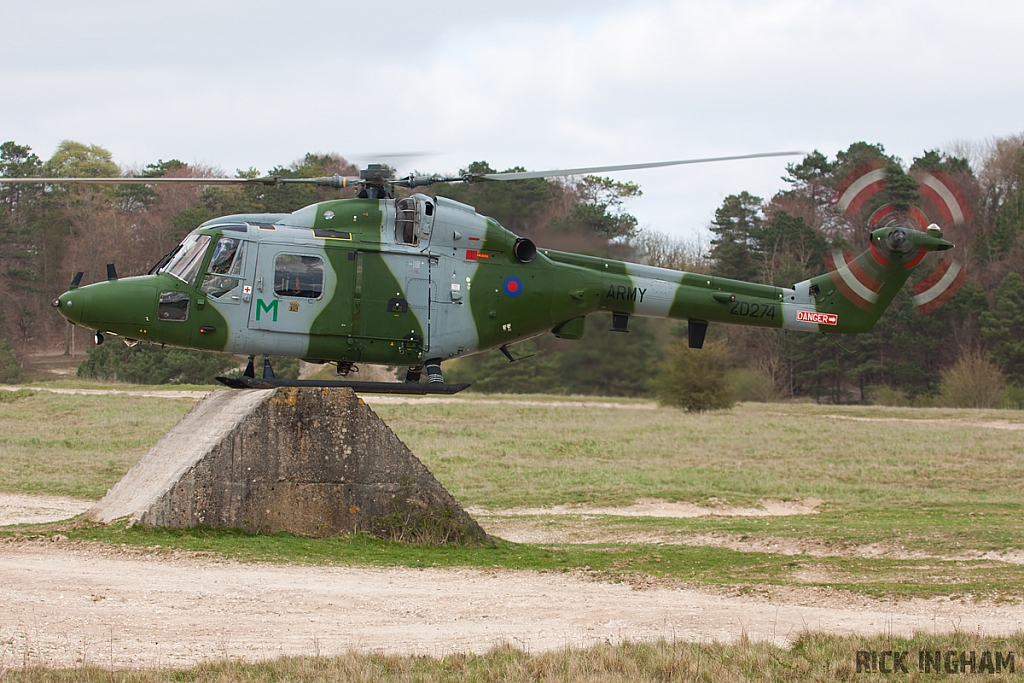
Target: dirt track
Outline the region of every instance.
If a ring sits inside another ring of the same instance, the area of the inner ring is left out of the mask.
[[[333,654],[349,650],[438,655],[459,651],[482,651],[505,641],[532,651],[609,641],[656,638],[733,641],[745,632],[752,638],[784,644],[805,629],[854,634],[969,631],[1007,635],[1024,628],[1024,614],[1016,604],[982,605],[941,600],[918,600],[894,604],[821,589],[779,589],[771,597],[739,596],[651,583],[641,588],[595,581],[582,572],[570,574],[503,570],[314,567],[239,563],[198,555],[80,543],[57,538],[0,541],[0,671],[33,662],[72,667],[85,662],[114,667],[179,665],[227,657],[257,660],[285,655]],[[84,500],[0,495],[0,524],[73,515]],[[686,516],[707,514],[707,509],[654,500],[615,512]],[[747,510],[716,509],[714,514],[812,514],[819,500]]]
[[[1024,628],[1024,614],[1017,605],[978,605],[936,600],[894,604],[811,590],[784,591],[772,599],[723,595],[664,586],[635,591],[630,585],[595,582],[583,575],[500,570],[382,569],[238,564],[185,554],[174,556],[45,539],[2,543],[0,553],[0,669],[21,667],[26,662],[75,667],[84,655],[94,665],[122,667],[179,664],[228,657],[258,660],[288,654],[330,654],[350,650],[441,655],[457,651],[481,651],[505,641],[533,651],[625,639],[670,638],[733,641],[745,631],[750,637],[783,643],[804,629],[822,629],[839,634],[960,630],[1005,635]]]
[[[360,394],[369,404],[434,404],[439,403],[462,404],[468,403],[519,406],[540,406],[556,408],[584,408],[654,410],[659,406],[653,402],[635,402],[625,403],[610,401],[575,401],[562,399],[545,401],[510,399],[504,398],[490,399],[475,397],[471,399],[447,397],[428,397],[370,394]],[[9,385],[0,385],[0,390],[9,391],[29,390],[68,395],[121,395],[154,398],[190,398],[201,399],[215,391],[225,389],[201,390],[183,390],[105,389],[88,389]]]
[[[93,505],[93,501],[65,497],[0,493],[0,526],[20,524],[37,524],[68,519],[84,512]]]

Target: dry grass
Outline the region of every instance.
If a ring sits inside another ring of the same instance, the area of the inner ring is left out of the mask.
[[[652,497],[691,503],[757,506],[763,498],[824,499],[818,514],[768,518],[641,519],[595,518],[585,523],[600,528],[603,543],[618,543],[629,555],[629,570],[710,583],[786,585],[803,569],[828,568],[828,584],[870,594],[938,594],[1021,595],[1022,567],[997,560],[1006,552],[1018,557],[1024,549],[1024,454],[1024,414],[1016,411],[821,406],[810,404],[742,404],[733,410],[697,415],[626,400],[588,405],[578,399],[511,397],[507,400],[468,396],[471,400],[376,404],[375,409],[463,504],[494,510],[571,503],[612,506]],[[10,395],[0,407],[0,490],[99,497],[194,401],[116,396],[63,396],[40,393]],[[239,558],[330,562],[331,544],[317,543],[304,550],[302,539],[284,541],[191,533],[176,541],[182,548],[215,550]],[[598,551],[563,539],[553,559],[539,546],[500,561],[479,555],[456,556],[447,551],[428,560],[441,566],[473,566],[486,561],[518,568],[601,566]],[[402,547],[360,549],[349,543],[342,562],[414,564],[420,551]],[[688,547],[685,540],[702,534],[736,540],[762,552]],[[830,557],[777,557],[766,543],[789,538]],[[113,543],[144,542],[143,533],[112,530],[82,530],[75,533]],[[661,564],[653,565],[645,538],[667,539],[675,547]],[[947,560],[941,576],[932,576],[932,560]],[[857,548],[876,547],[884,554],[857,555]],[[993,552],[984,562],[956,563]]]
[[[762,498],[825,499],[821,514],[767,520],[615,520],[633,531],[728,532],[756,538],[759,533],[820,539],[827,543],[919,542],[937,549],[1024,547],[1021,498],[1024,491],[1024,413],[1009,411],[820,406],[811,404],[743,404],[730,411],[698,415],[665,409],[560,407],[560,399],[529,397],[505,403],[488,400],[459,403],[379,404],[374,408],[465,504],[497,509],[575,502],[614,506],[650,496],[680,501],[756,505]],[[613,644],[532,654],[507,645],[483,654],[418,657],[350,653],[335,657],[310,656],[250,664],[226,660],[181,670],[111,671],[102,667],[60,671],[20,666],[0,642],[0,681],[266,681],[289,680],[417,681],[873,680],[887,678],[855,673],[856,650],[910,650],[913,678],[919,650],[996,650],[1017,653],[1017,671],[1024,670],[1024,636],[992,640],[971,633],[917,635],[913,639],[855,638],[806,633],[787,648],[743,641],[733,645],[666,642]],[[143,399],[120,396],[66,396],[17,394],[0,402],[0,487],[9,490],[97,497],[195,402],[190,400]],[[924,563],[920,570],[902,561],[790,558],[680,546],[658,548],[656,552],[684,567],[708,564],[722,574],[705,577],[712,584],[741,573],[753,586],[789,583],[792,571],[827,567],[848,590],[863,590],[873,582],[913,592],[939,565],[956,586],[975,568],[969,563]],[[318,562],[316,551],[342,558],[332,541],[239,537],[236,543],[250,550],[262,543],[290,544],[273,557],[294,562],[301,544],[307,561]],[[375,543],[367,563],[436,563],[423,550]],[[1019,569],[995,562],[976,569],[998,585],[995,596],[1020,596]],[[596,565],[595,549],[565,545],[554,558],[567,566]],[[552,550],[504,545],[487,553],[513,552],[527,568],[533,552],[538,566],[552,564]],[[648,562],[656,548],[632,545],[638,572],[658,573]],[[435,561],[471,565],[481,558],[443,553]],[[162,534],[161,544],[174,539],[166,532],[131,530],[149,544],[147,533]],[[211,543],[227,544],[227,534],[210,533]],[[194,546],[203,536],[181,532]]]
[[[65,395],[27,391],[9,392],[0,393],[0,491],[15,493],[34,493],[98,499],[165,433],[191,408],[195,400],[145,398],[116,395],[101,396]]]
[[[1024,431],[976,426],[989,421],[1010,422],[1024,428],[1024,412],[1006,411],[833,406],[806,404],[741,404],[732,410],[695,415],[672,409],[563,408],[483,403],[380,405],[373,408],[464,504],[496,509],[580,502],[603,505],[628,504],[643,496],[698,503],[714,500],[734,505],[755,505],[763,498],[798,499],[815,497],[848,509],[962,502],[1018,504],[1024,493],[1024,460],[1021,449]]]
[[[984,638],[974,634],[918,634],[911,638],[847,638],[807,632],[787,648],[743,640],[733,645],[661,641],[646,643],[626,642],[532,654],[506,644],[483,654],[456,654],[440,657],[350,653],[334,657],[287,657],[253,664],[230,661],[213,662],[188,669],[115,671],[96,666],[70,670],[56,670],[39,667],[11,668],[0,674],[0,681],[36,682],[123,681],[146,683],[169,680],[226,683],[284,681],[420,682],[477,681],[537,682],[541,681],[613,683],[651,681],[699,681],[709,683],[744,681],[812,681],[887,680],[894,676],[856,673],[857,650],[907,652],[906,663],[910,677],[919,673],[919,651],[975,652],[978,662],[983,652],[1015,653],[1014,674],[1002,673],[998,680],[1024,680],[1024,663],[1018,663],[1024,648],[1024,634],[1005,639]],[[974,674],[943,674],[943,680],[975,680]]]

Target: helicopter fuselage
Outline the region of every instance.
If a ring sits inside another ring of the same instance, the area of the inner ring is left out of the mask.
[[[85,327],[137,341],[250,355],[291,356],[317,362],[368,363],[416,366],[429,359],[446,360],[511,344],[549,331],[566,339],[582,337],[585,316],[600,310],[613,312],[614,328],[624,330],[629,315],[688,319],[692,329],[715,322],[815,331],[856,332],[869,328],[906,279],[907,269],[873,262],[867,251],[847,268],[871,271],[879,285],[871,294],[873,314],[855,306],[834,273],[783,288],[534,247],[473,208],[449,199],[418,194],[402,199],[345,199],[314,204],[290,214],[233,215],[211,220],[193,231],[155,274],[108,280],[69,290],[53,303],[67,319]]]

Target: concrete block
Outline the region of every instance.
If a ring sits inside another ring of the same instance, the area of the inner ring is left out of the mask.
[[[106,523],[126,517],[148,526],[236,528],[267,533],[282,531],[310,537],[328,537],[360,530],[386,538],[427,543],[488,543],[487,535],[394,433],[351,389],[282,388],[273,390],[216,391],[201,401],[116,484],[89,513],[91,519]]]

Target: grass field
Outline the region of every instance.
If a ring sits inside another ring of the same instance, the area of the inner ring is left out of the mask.
[[[505,509],[572,503],[611,506],[652,498],[711,505],[757,506],[762,499],[822,499],[818,514],[772,517],[631,518],[588,515],[517,518],[546,528],[553,534],[583,526],[604,538],[600,543],[499,544],[491,550],[413,548],[360,537],[312,541],[285,536],[255,537],[199,530],[180,532],[80,526],[66,530],[73,536],[109,542],[214,551],[246,560],[434,566],[487,566],[563,570],[582,567],[614,581],[646,574],[691,583],[755,590],[767,586],[812,585],[886,596],[954,595],[1005,600],[1024,597],[1024,566],[999,557],[1024,550],[1024,414],[1019,412],[824,406],[809,404],[743,404],[728,412],[694,415],[622,399],[613,407],[566,406],[566,399],[471,397],[468,401],[376,405],[375,409],[463,504],[486,508],[497,521]],[[29,391],[0,394],[0,490],[98,498],[194,404],[194,400],[122,396],[71,396]],[[754,551],[691,542],[697,537],[721,539],[758,549]],[[798,542],[796,555],[771,552],[772,543],[783,539]],[[658,542],[616,542],[647,535]]]
[[[997,661],[1001,664],[998,678],[987,677],[979,680],[1024,680],[1024,666],[1018,660],[1024,647],[1024,637],[995,639],[960,633],[947,636],[917,634],[912,638],[847,638],[808,633],[798,638],[788,649],[763,643],[743,642],[733,645],[676,642],[626,643],[531,654],[507,645],[482,654],[456,654],[443,657],[351,653],[335,657],[290,657],[262,663],[216,662],[179,670],[157,669],[113,672],[98,665],[69,670],[31,668],[0,671],[0,681],[73,683],[122,681],[145,683],[170,680],[221,683],[280,681],[346,681],[369,683],[388,681],[505,681],[509,682],[566,681],[580,682],[697,681],[720,683],[740,681],[876,681],[909,679],[978,680],[974,672],[950,674],[945,668],[948,663],[959,668],[961,653],[977,662],[982,673],[994,673]],[[857,672],[857,652],[897,653],[907,672],[895,665],[891,654],[883,661],[882,669],[895,669],[894,674]],[[935,668],[929,658],[927,673],[922,665],[924,653],[941,655],[941,669]],[[1015,654],[1012,670],[1002,659],[1011,652]]]
[[[968,494],[972,503],[1001,504],[1020,501],[1024,485],[1024,414],[1016,411],[984,411],[828,406],[809,404],[742,404],[733,410],[694,415],[670,409],[562,409],[491,402],[478,404],[381,405],[374,408],[462,502],[496,509],[573,502],[626,504],[645,496],[692,502],[718,501],[735,505],[753,504],[766,497],[786,499],[817,497],[846,510],[960,504]],[[983,426],[987,421],[1018,429],[995,429]]]
[[[469,397],[462,401],[377,404],[373,407],[464,505],[487,509],[482,522],[531,525],[562,541],[537,543],[498,542],[493,548],[435,548],[406,546],[361,535],[317,540],[203,529],[159,530],[71,522],[9,529],[2,534],[65,534],[73,539],[146,547],[150,552],[205,551],[244,561],[425,567],[507,567],[527,570],[582,571],[599,580],[668,582],[728,591],[757,592],[800,586],[898,599],[941,595],[964,600],[1020,603],[1024,597],[1024,412],[745,403],[728,412],[693,415],[627,400],[598,400],[586,408],[556,397]],[[408,681],[889,680],[891,675],[857,673],[856,651],[906,651],[910,678],[917,676],[920,652],[1023,652],[1024,636],[993,640],[972,632],[899,637],[855,638],[807,632],[787,648],[743,641],[732,645],[676,642],[630,643],[534,654],[507,646],[486,653],[433,657],[348,654],[336,657],[297,657],[252,664],[224,661],[176,670],[109,671],[101,666],[67,670],[10,667],[0,671],[0,681],[315,680]],[[195,403],[195,399],[55,394],[38,390],[0,393],[0,491],[66,495],[96,500]],[[521,515],[515,510],[560,504],[627,505],[645,497],[714,506],[757,507],[764,499],[823,500],[816,514],[769,517],[659,518],[580,514],[553,516]],[[770,551],[776,542],[795,544],[789,554]],[[731,547],[709,547],[708,538],[727,541]],[[572,543],[573,534],[604,540]],[[974,675],[942,673],[948,680]]]
[[[41,391],[24,390],[13,392],[0,390],[0,492],[50,494],[92,499],[100,499],[153,444],[177,422],[196,402],[191,399],[149,399],[120,395],[63,395]]]

